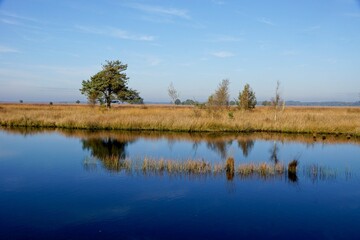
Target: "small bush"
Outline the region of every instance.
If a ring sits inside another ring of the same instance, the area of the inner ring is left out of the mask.
[[[180,105],[181,104],[181,100],[180,99],[176,99],[175,101],[175,105]]]
[[[246,84],[244,87],[243,91],[239,93],[239,108],[243,109],[244,110],[249,110],[254,109],[257,103],[257,101],[254,93],[249,84]]]
[[[288,165],[288,172],[296,173],[298,162],[297,160],[295,160],[291,161]]]

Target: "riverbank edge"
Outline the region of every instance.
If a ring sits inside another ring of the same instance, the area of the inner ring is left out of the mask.
[[[300,135],[304,135],[311,136],[314,138],[320,138],[318,139],[326,138],[326,136],[331,136],[350,139],[351,138],[360,139],[360,134],[350,132],[346,132],[316,131],[312,131],[280,130],[267,130],[252,128],[254,129],[223,129],[219,130],[213,129],[175,129],[159,128],[161,129],[153,128],[132,128],[126,127],[99,126],[59,126],[52,124],[33,125],[33,124],[25,125],[27,124],[0,123],[0,128],[25,128],[34,129],[65,130],[75,130],[98,131],[125,131],[134,132],[145,131],[149,132],[180,133],[214,133],[218,134],[225,133],[251,134],[260,133],[279,134]]]
[[[235,108],[230,108],[217,110],[209,108],[186,107],[152,106],[124,106],[107,109],[101,107],[79,106],[47,106],[31,104],[26,105],[18,104],[0,104],[0,126],[7,128],[15,128],[19,127],[39,129],[44,128],[52,128],[74,130],[106,130],[167,132],[208,133],[264,133],[287,134],[302,134],[311,135],[315,138],[322,138],[328,135],[352,138],[360,138],[360,108],[287,108],[279,113],[268,107],[259,107],[252,111],[242,111]]]

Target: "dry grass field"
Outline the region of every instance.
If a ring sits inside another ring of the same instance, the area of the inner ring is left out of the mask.
[[[252,111],[242,111],[235,108],[220,109],[202,108],[190,106],[146,105],[117,105],[110,109],[97,106],[93,107],[86,105],[52,105],[30,104],[0,104],[0,125],[8,127],[27,127],[46,128],[51,127],[69,129],[137,130],[175,131],[180,132],[265,132],[330,134],[360,137],[360,108],[354,107],[287,107],[283,110],[275,112],[272,107],[259,107]]]

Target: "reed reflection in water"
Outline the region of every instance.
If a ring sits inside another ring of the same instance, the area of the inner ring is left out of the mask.
[[[319,137],[315,143],[312,136],[265,135],[220,134],[131,132],[77,131],[14,129],[0,131],[0,163],[1,235],[3,239],[61,239],[65,238],[134,239],[210,239],[227,237],[236,239],[267,238],[286,239],[290,236],[303,239],[358,239],[359,217],[359,196],[360,144],[354,139],[340,139],[336,141],[328,135],[324,141]],[[295,171],[287,171],[292,160],[299,160]]]
[[[88,150],[91,156],[85,158],[83,163],[85,170],[94,170],[97,166],[97,162],[100,162],[102,167],[108,171],[113,172],[121,172],[142,174],[146,175],[193,176],[224,176],[228,181],[232,181],[236,176],[240,179],[251,178],[256,178],[265,180],[276,179],[285,179],[290,182],[297,183],[299,179],[297,167],[298,163],[297,159],[290,162],[288,166],[281,162],[278,156],[279,147],[278,149],[276,141],[270,151],[270,162],[262,162],[258,163],[250,162],[236,164],[234,157],[228,157],[226,161],[210,162],[203,159],[192,159],[182,160],[145,157],[141,159],[132,159],[127,157],[126,150],[127,146],[135,141],[120,141],[116,139],[106,138],[91,138],[89,139],[82,139],[82,145],[84,150]],[[319,181],[335,180],[337,175],[336,170],[320,166],[311,165],[309,166],[303,166],[303,178],[307,178],[314,182]],[[252,141],[242,142],[242,150],[246,149],[244,155],[248,154],[248,149],[254,145]],[[227,142],[218,142],[210,147],[212,150],[216,146],[221,146],[220,149],[227,145]]]
[[[30,128],[4,128],[1,130],[13,134],[20,134],[24,136],[56,132],[67,137],[80,139],[83,149],[90,153],[83,161],[84,168],[88,170],[95,170],[99,165],[107,171],[118,172],[127,169],[133,171],[134,166],[142,165],[145,159],[169,161],[175,162],[182,161],[202,161],[209,162],[212,167],[212,175],[227,174],[227,179],[231,180],[238,175],[224,170],[226,160],[230,157],[234,157],[234,168],[240,165],[257,165],[265,163],[273,168],[279,163],[286,166],[291,161],[295,159],[300,160],[300,169],[295,176],[292,172],[286,175],[285,179],[296,182],[304,178],[313,179],[312,181],[334,180],[343,174],[336,167],[343,164],[334,164],[336,168],[318,163],[315,158],[315,163],[309,163],[309,158],[301,159],[301,153],[286,154],[288,146],[295,144],[310,149],[336,144],[353,144],[356,148],[360,143],[359,139],[355,138],[348,139],[340,136],[327,136],[325,141],[314,140],[312,135],[294,135],[261,133],[253,134],[239,134],[225,133],[221,134],[207,133],[173,133],[108,131],[90,131]],[[168,143],[167,146],[162,145],[156,156],[146,152],[146,146],[150,143],[156,146],[163,142]],[[183,149],[179,145],[191,146],[196,154],[183,154]],[[344,173],[346,179],[353,176],[351,168],[345,168]],[[139,151],[140,155],[134,155],[134,151]],[[209,154],[209,152],[216,153],[215,157]],[[264,147],[269,147],[268,153]],[[162,156],[161,152],[168,152]],[[128,167],[130,161],[132,168]],[[211,150],[206,152],[204,148]],[[253,151],[256,146],[256,152]],[[175,152],[177,156],[173,157]],[[200,149],[199,153],[195,152]]]

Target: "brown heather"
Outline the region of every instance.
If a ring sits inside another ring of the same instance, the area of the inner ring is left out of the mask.
[[[288,107],[283,111],[277,112],[276,122],[274,119],[275,113],[271,107],[259,107],[252,111],[242,111],[232,108],[212,110],[189,106],[181,106],[177,107],[162,105],[127,105],[115,106],[109,110],[98,106],[94,107],[86,105],[65,105],[15,104],[0,104],[0,125],[8,127],[49,127],[69,129],[137,130],[175,131],[180,132],[264,132],[299,133],[310,133],[319,139],[325,137],[321,134],[341,135],[349,137],[360,137],[360,108],[356,107]]]

